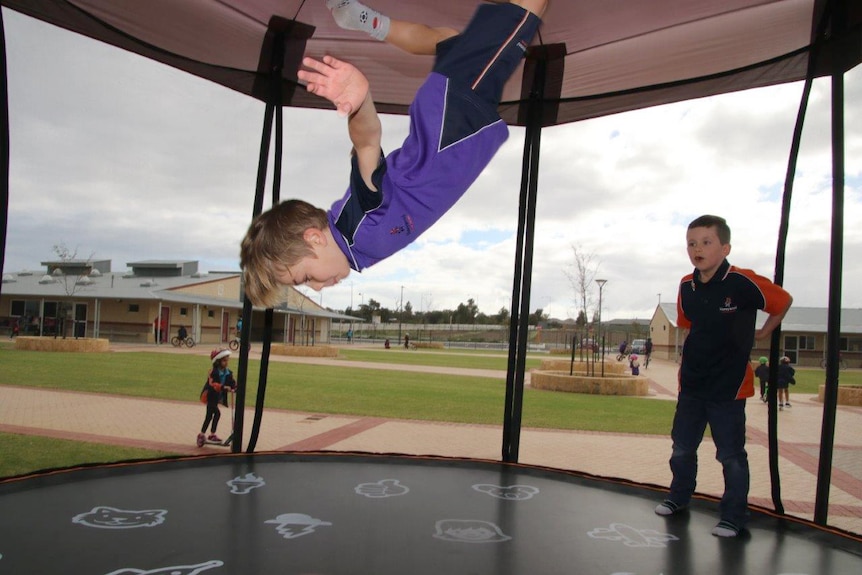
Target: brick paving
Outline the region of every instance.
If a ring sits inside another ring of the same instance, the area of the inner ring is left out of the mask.
[[[183,454],[196,454],[227,449],[216,446],[195,447],[194,440],[203,418],[203,407],[198,403],[26,388],[13,385],[0,385],[0,431],[163,450]],[[377,452],[501,459],[502,425],[473,425],[306,413],[267,408],[257,445],[257,451],[280,450],[303,451],[330,450]],[[670,473],[667,463],[671,448],[669,436],[524,428],[521,433],[520,462],[622,478],[665,487],[670,483]],[[786,512],[808,519],[813,518],[823,408],[813,395],[793,394],[793,408],[779,413],[781,496]],[[838,406],[828,524],[857,533],[862,531],[862,408]],[[750,503],[773,509],[767,457],[767,407],[756,399],[748,404],[748,449],[752,474]],[[384,369],[467,374],[506,379],[503,371],[406,366],[313,358],[272,357],[272,361],[291,361]],[[673,401],[676,384],[676,364],[656,359],[644,373],[650,380],[650,400]],[[700,449],[699,492],[719,496],[723,488],[722,470],[714,458],[714,447],[708,437]],[[177,350],[162,346],[114,346],[115,352],[154,351],[207,355],[208,350]],[[224,409],[219,431],[225,435],[230,427],[230,414]],[[247,445],[253,410],[245,411]]]

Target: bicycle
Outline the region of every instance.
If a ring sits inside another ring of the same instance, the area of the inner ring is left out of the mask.
[[[240,346],[241,340],[237,335],[228,342],[228,346],[230,350],[235,351],[239,350]],[[246,348],[250,350],[250,344],[246,344]]]
[[[838,363],[839,370],[843,370],[847,368],[846,362],[839,354]],[[820,361],[820,366],[823,370],[827,367],[827,361],[825,357]]]
[[[186,346],[190,348],[195,347],[195,340],[189,336],[185,338],[180,338],[179,336],[175,336],[170,339],[171,344],[175,347],[179,347]]]

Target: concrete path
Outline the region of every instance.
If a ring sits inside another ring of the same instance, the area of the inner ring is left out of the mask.
[[[26,388],[8,384],[8,373],[0,377],[0,431],[162,450],[183,454],[196,454],[228,449],[215,446],[196,447],[193,442],[203,419],[203,407],[198,403]],[[319,414],[266,409],[256,451],[279,450],[342,450],[501,459],[502,425],[472,425]],[[635,434],[527,429],[521,432],[520,462],[627,479],[662,486],[669,485],[670,473],[667,463],[671,446],[669,437]],[[779,413],[781,496],[787,513],[812,520],[813,515],[823,406],[813,396],[796,394],[791,399],[794,406]],[[862,408],[842,407],[838,408],[828,524],[862,534]],[[767,457],[767,407],[756,399],[748,402],[748,447],[752,476],[750,502],[773,509]],[[316,358],[273,357],[273,361],[289,361],[394,370],[477,375],[506,379],[503,371],[406,366]],[[656,359],[644,373],[650,380],[651,400],[675,400],[677,364]],[[701,448],[698,492],[719,496],[723,488],[722,470],[714,458],[714,447],[708,437]],[[208,349],[178,350],[166,346],[113,346],[116,352],[154,351],[208,355]],[[224,409],[219,431],[225,434],[230,427],[230,414]],[[254,411],[246,409],[246,445]]]

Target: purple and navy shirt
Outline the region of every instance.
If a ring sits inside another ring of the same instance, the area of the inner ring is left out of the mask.
[[[431,73],[419,90],[409,110],[410,132],[402,146],[383,159],[371,178],[378,192],[370,190],[363,181],[354,154],[350,185],[343,198],[334,203],[327,215],[333,236],[354,270],[360,271],[388,257],[413,242],[447,212],[463,195],[488,164],[508,136],[508,128],[495,109],[475,95],[468,85],[460,85],[439,73]]]

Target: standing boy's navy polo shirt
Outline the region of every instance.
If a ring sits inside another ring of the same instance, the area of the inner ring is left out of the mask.
[[[678,327],[691,330],[684,344],[680,376],[680,393],[707,400],[724,400],[743,399],[754,395],[754,377],[750,362],[750,354],[753,344],[757,309],[761,309],[771,315],[780,314],[790,303],[790,294],[766,278],[758,275],[752,270],[737,268],[725,260],[708,283],[701,283],[698,269],[682,278],[678,296]]]

